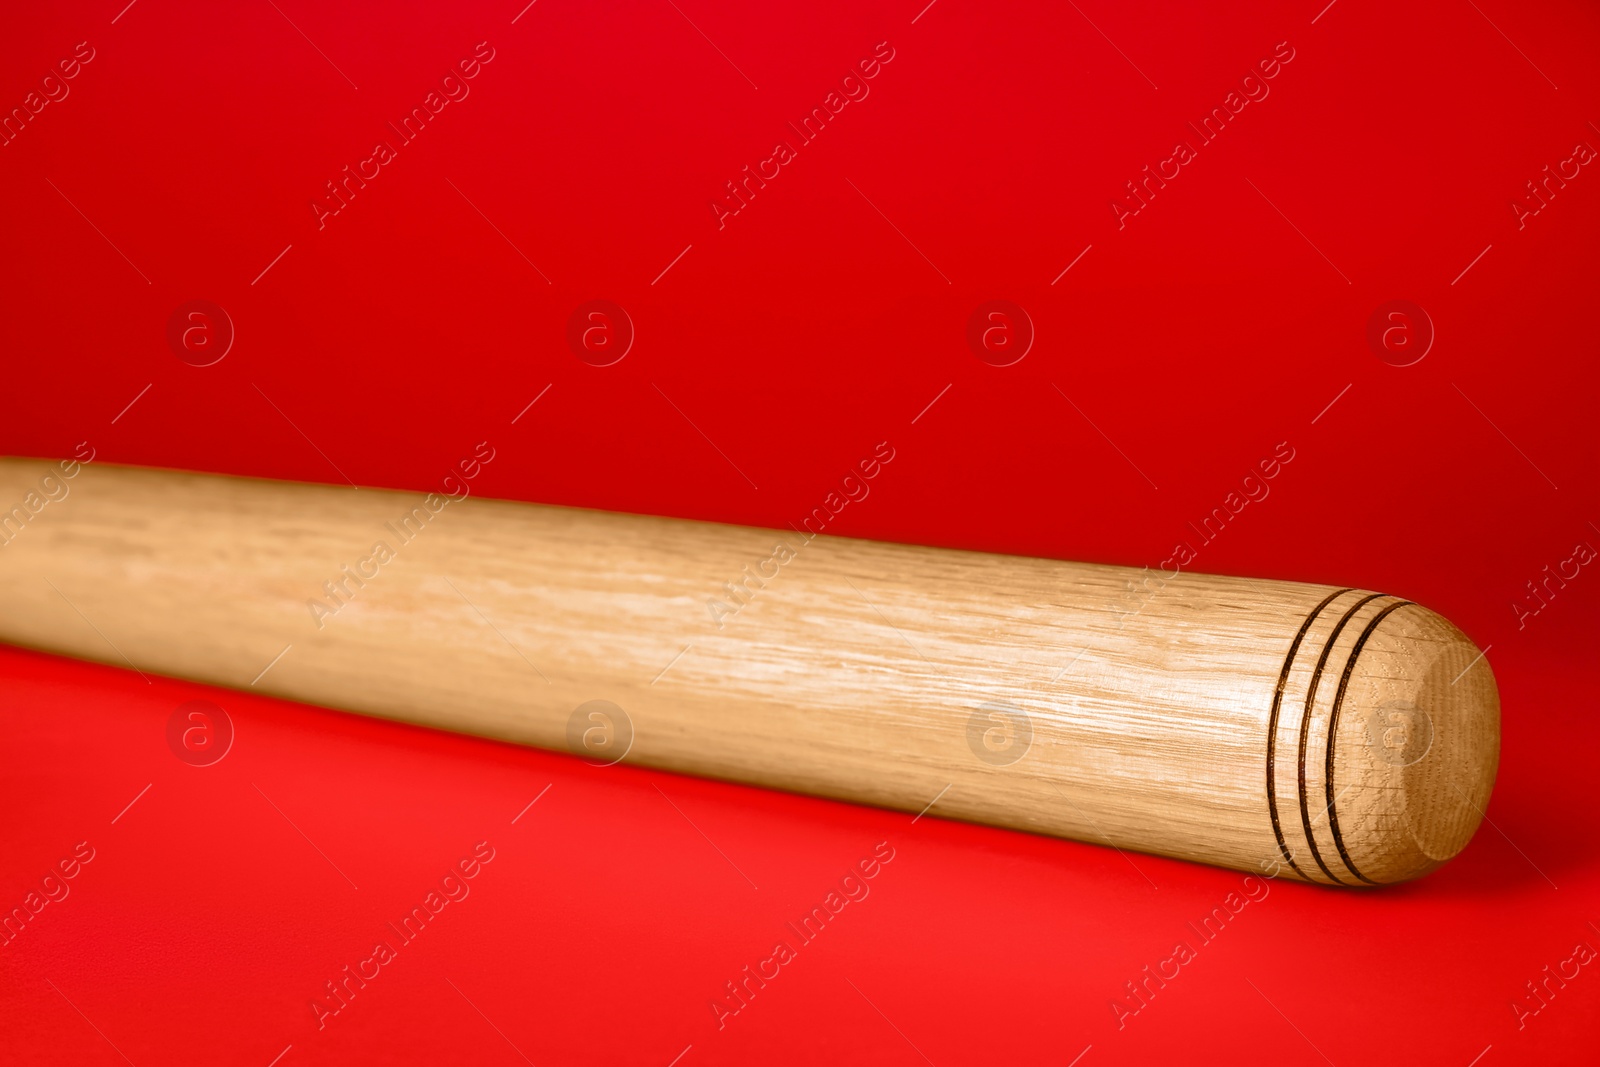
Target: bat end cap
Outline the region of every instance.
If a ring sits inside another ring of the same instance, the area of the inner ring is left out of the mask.
[[[1378,885],[1411,880],[1435,870],[1466,847],[1483,820],[1496,774],[1500,740],[1500,705],[1496,683],[1484,652],[1443,616],[1409,602],[1378,617],[1348,665],[1348,684],[1341,716],[1334,725],[1332,791],[1330,868],[1340,879],[1353,884]]]

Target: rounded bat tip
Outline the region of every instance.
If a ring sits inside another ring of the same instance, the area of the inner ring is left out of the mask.
[[[1496,774],[1500,741],[1500,706],[1496,683],[1484,653],[1446,618],[1416,604],[1407,604],[1379,620],[1351,661],[1342,712],[1333,727],[1331,821],[1336,855],[1358,884],[1378,885],[1415,879],[1441,866],[1464,848],[1483,820]]]

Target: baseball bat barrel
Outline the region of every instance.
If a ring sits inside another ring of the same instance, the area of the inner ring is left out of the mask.
[[[0,640],[42,650],[574,754],[593,763],[629,763],[1020,829],[1330,885],[1383,885],[1424,875],[1461,851],[1483,818],[1499,757],[1499,700],[1490,667],[1470,640],[1441,616],[1403,598],[1357,589],[1017,557],[468,497],[361,489],[67,461],[0,459],[0,557]]]

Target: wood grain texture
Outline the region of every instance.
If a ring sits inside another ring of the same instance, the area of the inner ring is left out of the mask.
[[[1190,574],[1154,584],[1146,571],[527,504],[118,467],[4,459],[0,477],[0,529],[0,639],[49,651],[530,745],[921,812],[982,822],[1329,884],[1396,883],[1432,871],[1468,843],[1488,801],[1498,758],[1500,706],[1492,674],[1473,644],[1442,617],[1398,597],[1314,585]]]

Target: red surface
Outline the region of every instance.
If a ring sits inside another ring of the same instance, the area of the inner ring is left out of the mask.
[[[1585,5],[1319,3],[1206,10],[962,3],[743,7],[706,3],[375,6],[338,13],[296,0],[232,7],[118,1],[3,15],[0,104],[16,107],[83,40],[94,53],[0,152],[3,452],[65,456],[86,440],[99,460],[425,489],[484,439],[498,450],[475,493],[781,527],[812,510],[875,442],[890,440],[898,458],[831,529],[851,535],[1154,566],[1282,440],[1297,458],[1191,565],[1201,570],[1353,584],[1405,594],[1445,613],[1489,650],[1504,702],[1504,758],[1487,825],[1459,859],[1422,883],[1369,894],[1274,883],[1120,1029],[1112,1002],[1242,882],[1239,874],[1084,845],[574,760],[25,653],[0,651],[0,903],[17,907],[83,841],[94,854],[0,953],[0,1059],[32,1063],[477,1063],[1016,1062],[1593,1063],[1600,977],[1585,965],[1534,1015],[1526,984],[1599,940],[1593,657],[1600,578],[1584,569],[1533,615],[1511,606],[1597,530],[1594,306],[1600,175],[1571,159],[1577,143],[1600,148],[1596,11]],[[710,1003],[882,841],[895,851],[859,900],[720,1029]],[[494,59],[322,229],[308,203],[483,40]],[[310,1003],[483,840],[495,859],[322,1030]],[[894,58],[721,229],[708,203],[885,40]],[[1294,57],[1121,229],[1110,201],[1267,57]],[[175,759],[164,732],[173,709],[202,696],[226,708],[237,735],[224,760],[202,768]],[[167,345],[168,318],[193,299],[224,307],[238,336],[220,363],[193,367]],[[997,368],[967,348],[968,317],[991,299],[1025,307],[1036,337],[1021,361]],[[598,368],[568,349],[568,317],[596,298],[625,307],[636,335],[623,360]],[[1423,360],[1401,368],[1368,347],[1368,318],[1393,299],[1424,307],[1438,335]],[[1547,164],[1571,175],[1534,214],[1511,207]]]

